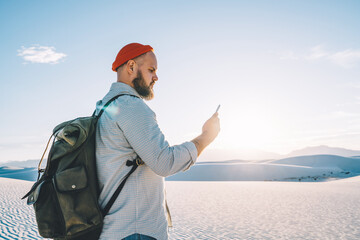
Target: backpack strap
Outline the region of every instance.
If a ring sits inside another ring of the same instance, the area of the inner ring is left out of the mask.
[[[131,174],[135,171],[137,167],[144,164],[144,163],[139,156],[133,160],[129,160],[126,162],[126,166],[132,166],[131,170],[129,171],[123,180],[114,193],[109,201],[106,205],[102,212],[103,217],[105,217],[108,213],[110,209],[114,203],[116,199],[119,195],[127,180]]]
[[[127,95],[139,98],[140,97],[130,94],[120,94],[115,96],[109,100],[108,101],[102,108],[96,117],[99,118],[100,118],[103,113],[107,107],[109,104],[110,106],[110,103],[119,97],[125,95]],[[93,114],[94,117],[95,115],[96,109]]]
[[[132,166],[131,170],[129,171],[112,196],[109,201],[106,205],[104,209],[101,211],[104,218],[107,215],[110,209],[119,195],[125,184],[130,175],[136,170],[136,168],[144,163],[138,155],[133,161],[129,160],[126,162],[126,166]],[[96,118],[99,119],[105,110],[108,105],[113,101],[119,97],[125,95],[127,95],[139,98],[139,97],[134,95],[128,94],[119,94],[110,99],[102,108]],[[96,109],[93,114],[94,117],[95,115]]]

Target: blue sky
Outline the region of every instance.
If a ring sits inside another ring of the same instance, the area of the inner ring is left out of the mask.
[[[359,149],[360,133],[360,1],[140,1],[10,1],[0,0],[0,53],[0,102],[2,111],[0,129],[0,161],[36,159],[40,157],[53,127],[59,123],[76,117],[90,115],[94,109],[96,101],[102,98],[116,79],[116,74],[111,71],[111,65],[118,51],[127,43],[138,42],[152,45],[157,56],[159,80],[155,87],[155,99],[147,103],[156,113],[160,127],[171,144],[176,144],[192,139],[199,134],[203,123],[220,103],[221,132],[217,140],[209,148],[229,150],[256,149],[278,153],[284,153],[307,146],[322,145]]]

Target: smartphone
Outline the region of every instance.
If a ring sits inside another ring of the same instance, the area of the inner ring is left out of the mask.
[[[215,113],[217,113],[220,108],[221,105],[219,104],[217,108]]]

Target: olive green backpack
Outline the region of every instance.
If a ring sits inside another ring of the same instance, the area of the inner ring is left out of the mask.
[[[108,105],[119,96],[127,94],[122,94],[114,97],[105,104],[97,116],[95,113],[89,117],[83,117],[62,123],[55,127],[46,147],[45,151],[40,161],[38,168],[39,175],[37,180],[30,190],[22,199],[27,198],[28,205],[33,205],[35,212],[39,233],[42,237],[58,239],[82,239],[90,240],[99,238],[103,225],[103,219],[110,209],[120,192],[128,178],[142,162],[139,157],[133,160],[127,160],[126,166],[133,166],[125,177],[104,209],[101,209],[98,203],[99,191],[100,193],[96,168],[95,147],[95,135],[98,120]],[[54,137],[53,142],[48,155],[47,163],[45,169],[41,169],[41,164],[52,137]]]

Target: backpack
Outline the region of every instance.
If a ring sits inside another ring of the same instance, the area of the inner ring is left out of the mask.
[[[104,209],[101,209],[98,203],[98,199],[100,192],[96,168],[95,145],[95,136],[98,119],[99,119],[107,106],[114,100],[120,96],[130,94],[122,94],[114,97],[107,102],[96,116],[95,111],[91,117],[82,117],[59,124],[55,127],[40,161],[38,168],[39,175],[38,179],[27,194],[22,199],[27,198],[27,204],[34,207],[39,233],[42,237],[58,239],[70,239],[83,240],[98,239],[102,230],[104,217],[109,211],[123,187],[129,176],[135,171],[138,166],[143,164],[142,160],[138,157],[136,159],[127,161],[126,166],[133,166],[121,183]],[[54,139],[48,155],[47,163],[45,169],[41,169],[41,163],[53,136]]]

